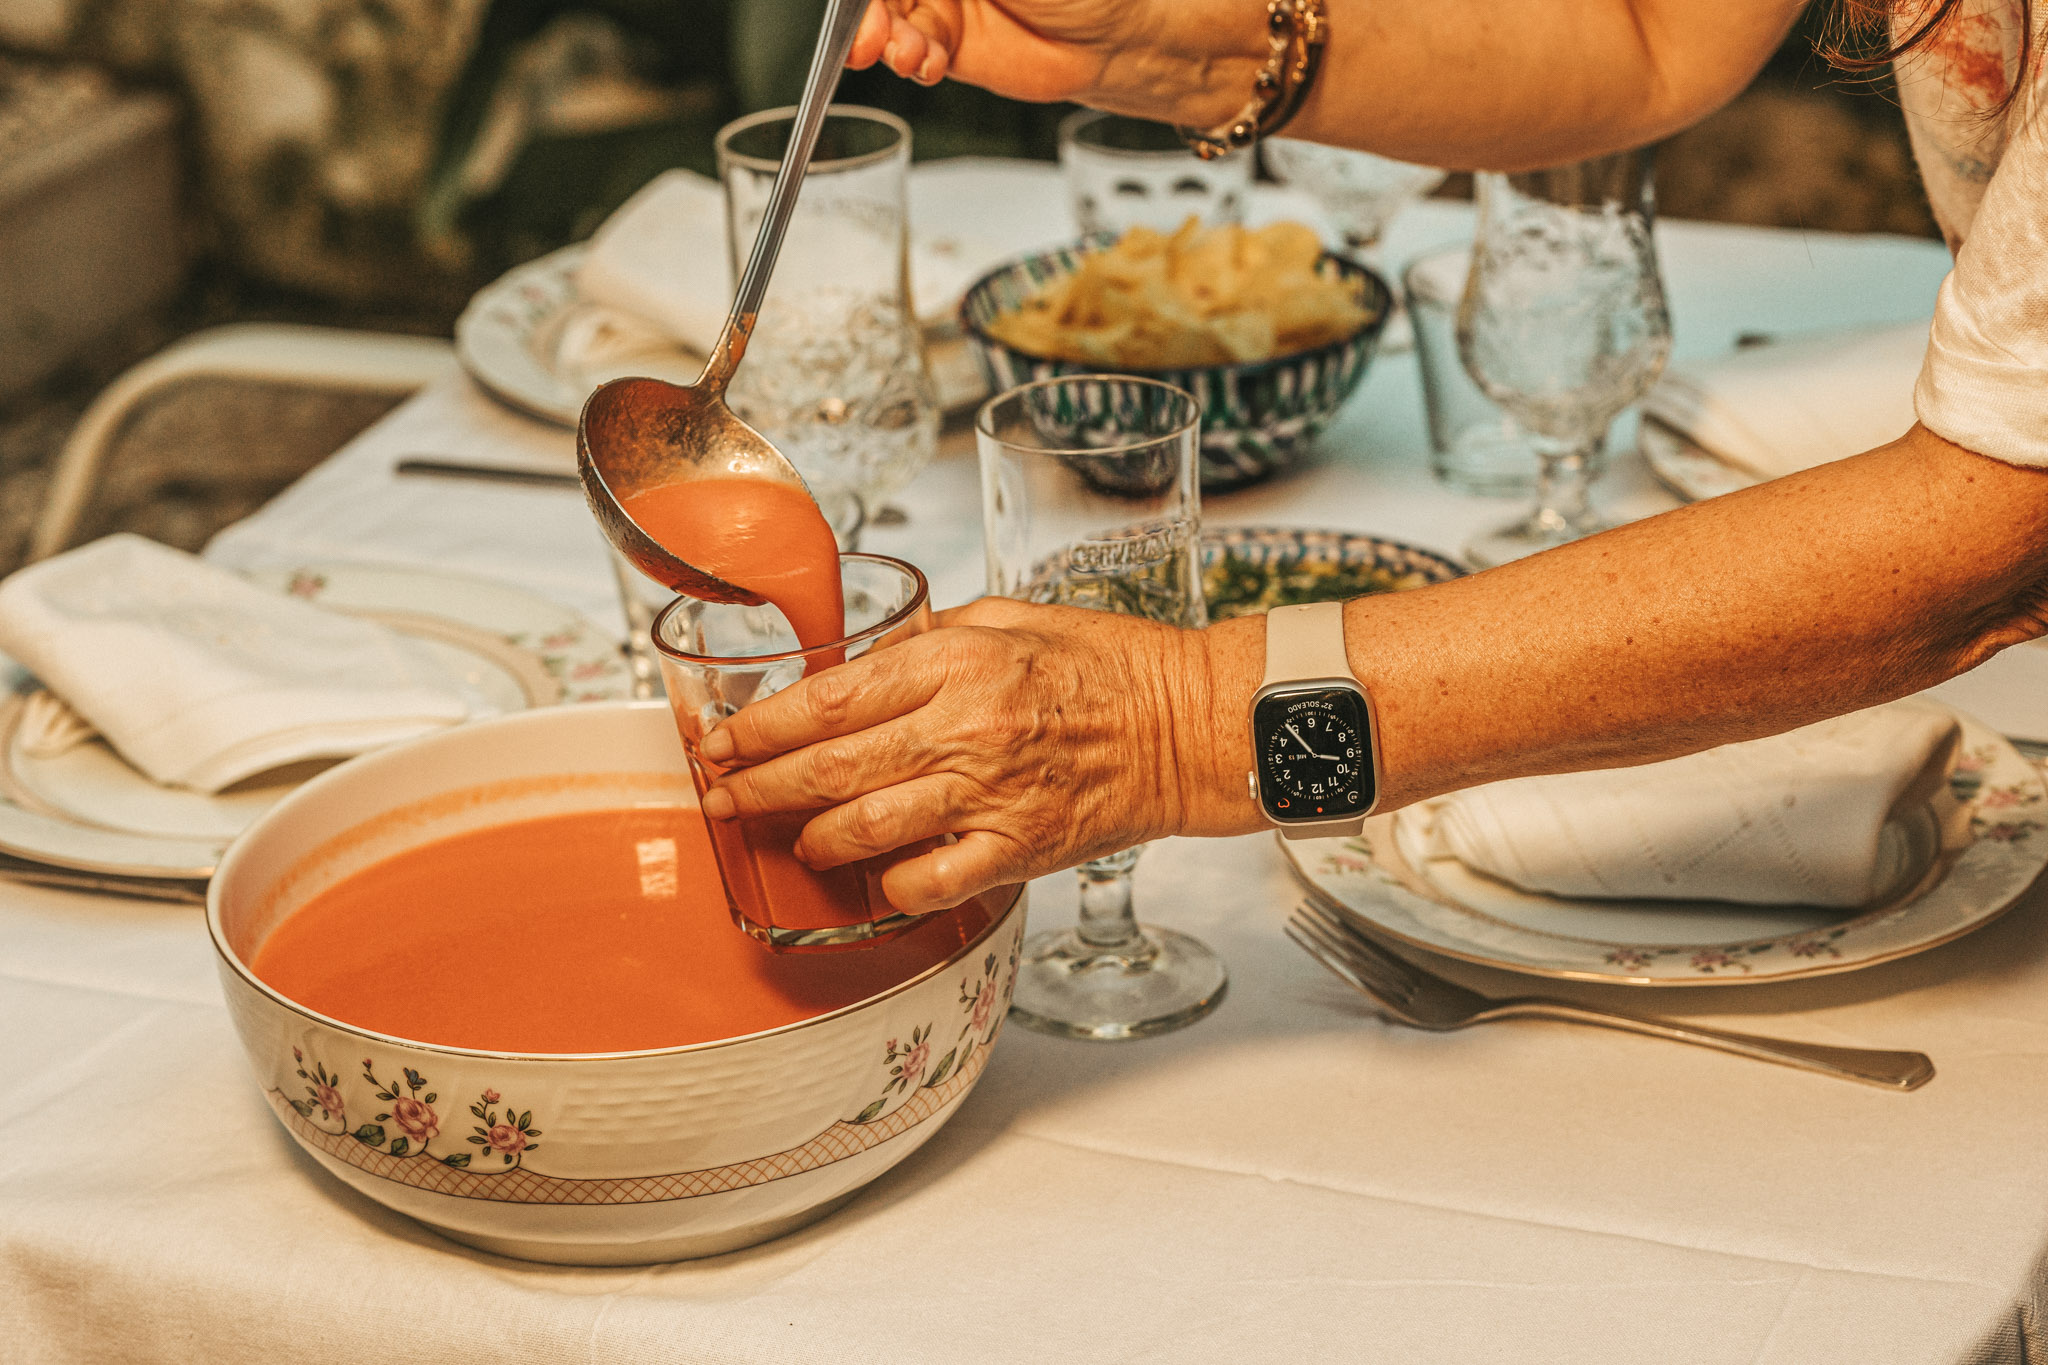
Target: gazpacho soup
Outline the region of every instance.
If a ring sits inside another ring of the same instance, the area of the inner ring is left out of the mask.
[[[406,850],[363,868],[316,895],[274,927],[249,963],[255,976],[293,1002],[350,1025],[422,1043],[523,1054],[571,1054],[651,1050],[734,1038],[827,1014],[892,988],[941,963],[982,934],[1001,905],[991,895],[925,918],[900,933],[849,952],[776,954],[734,925],[700,812],[692,805],[653,805],[555,815],[464,832]]]

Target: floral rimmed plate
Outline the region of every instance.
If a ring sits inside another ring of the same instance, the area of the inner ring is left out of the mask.
[[[226,846],[248,823],[326,763],[296,764],[212,795],[157,786],[97,739],[49,758],[29,754],[18,734],[32,682],[22,688],[0,695],[0,851],[45,864],[114,875],[200,879],[209,876]],[[332,564],[250,574],[258,584],[378,621],[422,641],[453,676],[500,712],[573,701],[622,699],[630,693],[629,678],[614,641],[571,610],[512,587],[480,579],[388,566]]]
[[[1700,501],[1756,485],[1762,480],[1755,474],[1725,461],[1678,430],[1647,416],[1640,424],[1638,446],[1651,472],[1672,491],[1690,501]]]
[[[1950,787],[1963,806],[1946,825],[1965,834],[1915,885],[1873,910],[1850,912],[1798,906],[1738,906],[1718,903],[1573,900],[1528,894],[1459,869],[1419,871],[1396,837],[1396,816],[1374,817],[1360,837],[1279,842],[1296,875],[1320,898],[1388,938],[1452,958],[1536,976],[1643,986],[1748,984],[1854,970],[1932,948],[1985,925],[2011,905],[2048,864],[2048,782],[2006,739],[1962,715],[1963,739]]]
[[[1206,527],[1201,540],[1204,589],[1212,621],[1310,601],[1339,600],[1368,593],[1418,587],[1463,576],[1466,570],[1453,560],[1427,550],[1368,535],[1334,530],[1269,527]]]
[[[513,269],[475,294],[454,327],[457,358],[482,388],[507,405],[547,421],[574,427],[590,391],[613,378],[645,375],[680,384],[694,383],[702,367],[702,357],[680,347],[643,350],[585,368],[572,366],[561,358],[565,331],[590,315],[578,293],[574,276],[588,250],[581,243],[564,247]],[[950,411],[975,403],[986,394],[986,385],[964,338],[949,329],[927,331],[927,356],[942,408]]]

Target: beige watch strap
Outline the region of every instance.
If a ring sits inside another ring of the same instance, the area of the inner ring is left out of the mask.
[[[1326,678],[1353,679],[1345,646],[1342,602],[1322,602],[1273,608],[1266,614],[1265,675],[1261,685]]]

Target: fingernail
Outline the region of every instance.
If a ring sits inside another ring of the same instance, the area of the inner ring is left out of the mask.
[[[736,804],[733,797],[724,789],[714,787],[705,793],[701,800],[701,808],[707,818],[720,821],[731,820],[736,814]]]
[[[721,727],[714,729],[704,736],[699,747],[701,756],[715,763],[725,763],[733,756],[735,745],[731,735]]]
[[[921,64],[914,78],[918,83],[928,86],[936,84],[941,77],[937,68],[941,65],[941,57],[936,53],[931,53]]]
[[[892,70],[896,69],[900,49],[898,43],[893,40],[885,45],[882,56],[883,63]]]

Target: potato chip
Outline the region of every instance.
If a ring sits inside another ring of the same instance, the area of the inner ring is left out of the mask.
[[[1108,248],[1083,255],[1075,270],[990,322],[988,331],[1003,343],[1030,354],[1116,368],[1165,369],[1253,363],[1335,342],[1358,332],[1370,320],[1354,282],[1320,272],[1322,249],[1314,231],[1301,223],[1279,222],[1251,231],[1235,225],[1204,229],[1192,216],[1171,235],[1137,226]]]

